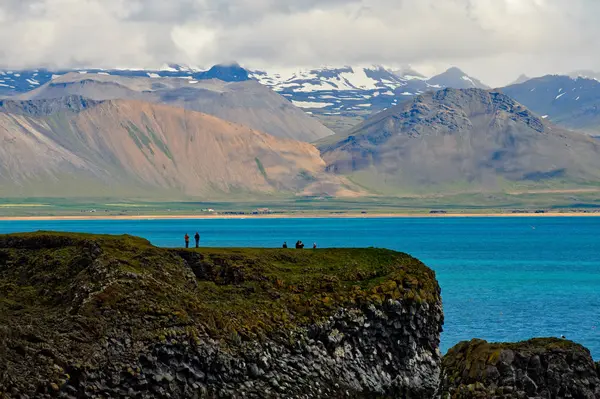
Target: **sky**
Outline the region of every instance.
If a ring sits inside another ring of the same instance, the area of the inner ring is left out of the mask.
[[[0,0],[0,66],[5,68],[48,67],[156,68],[166,63],[178,63],[207,68],[214,64],[235,61],[248,68],[269,70],[331,66],[379,64],[394,67],[410,65],[428,76],[441,72],[451,66],[457,66],[491,86],[501,86],[514,80],[523,73],[531,77],[552,73],[567,73],[576,70],[600,70],[600,0]]]

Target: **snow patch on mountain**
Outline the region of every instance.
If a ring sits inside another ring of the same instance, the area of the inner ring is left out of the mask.
[[[292,100],[291,102],[296,106],[302,108],[323,108],[334,105],[333,103],[322,103],[318,102],[300,101]]]
[[[250,76],[265,85],[269,86],[274,90],[279,92],[286,91],[293,91],[302,93],[322,91],[339,91],[374,90],[382,88],[395,89],[403,85],[405,81],[382,67],[351,67],[347,66],[342,68],[325,67],[318,69],[308,69],[292,71],[288,70],[282,71],[251,71]]]

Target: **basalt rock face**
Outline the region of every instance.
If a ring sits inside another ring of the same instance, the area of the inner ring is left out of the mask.
[[[170,250],[153,247],[147,241],[127,236],[122,237],[37,233],[0,237],[0,365],[0,397],[129,397],[133,398],[256,397],[317,398],[326,397],[389,397],[422,398],[432,397],[440,383],[439,335],[443,321],[440,292],[433,272],[411,256],[384,250],[302,250],[232,249]]]
[[[441,395],[441,399],[496,398],[564,398],[591,399],[600,398],[600,380],[597,369],[587,349],[570,341],[555,339],[535,339],[525,342],[505,344],[494,344],[481,340],[475,340],[460,343],[449,351],[443,360],[443,365]]]

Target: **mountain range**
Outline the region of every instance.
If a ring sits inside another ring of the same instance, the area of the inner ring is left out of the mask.
[[[76,95],[95,100],[130,99],[170,105],[213,115],[228,121],[240,124],[280,137],[310,142],[334,133],[280,96],[254,80],[228,82],[217,79],[194,80],[177,78],[159,78],[94,74],[69,73],[58,77],[36,89],[11,97],[18,100],[59,99],[67,96]]]
[[[441,74],[428,79],[411,69],[392,71],[381,66],[365,67],[348,67],[338,68],[325,67],[317,69],[298,71],[285,75],[278,73],[270,73],[257,71],[251,72],[250,76],[287,98],[297,106],[315,116],[327,126],[337,132],[342,132],[352,127],[374,113],[396,105],[404,100],[413,96],[447,87],[458,88],[490,88],[478,80],[469,76],[457,68],[452,68]]]
[[[546,119],[564,127],[581,131],[588,134],[596,136],[600,135],[600,82],[595,79],[554,75],[549,75],[531,79],[519,84],[512,85],[501,89],[505,94],[509,95]]]
[[[346,133],[324,138],[318,144],[330,172],[350,177],[352,181],[383,194],[438,192],[501,191],[506,188],[520,186],[526,187],[570,183],[583,185],[596,183],[600,177],[600,141],[552,125],[506,95],[499,92],[476,89],[444,89],[437,92],[420,95],[411,100],[373,116]]]
[[[113,70],[88,69],[51,71],[43,69],[16,71],[0,71],[0,98],[17,95],[31,91],[61,76],[77,74],[93,76],[141,78],[159,79],[164,78],[177,78],[193,82],[216,79],[226,82],[242,82],[254,80],[280,94],[299,108],[316,117],[329,128],[335,131],[344,131],[358,123],[371,114],[393,106],[407,97],[446,87],[459,88],[488,88],[485,84],[454,67],[441,74],[428,79],[409,67],[397,71],[382,66],[362,67],[324,67],[310,70],[272,71],[247,70],[236,64],[229,65],[216,65],[206,71],[178,65],[167,65],[159,70]]]
[[[205,114],[180,108],[134,100],[91,100],[72,95],[52,100],[2,101],[0,112],[0,195],[7,197],[22,196],[114,197],[157,198],[205,197],[218,198],[226,196],[232,198],[254,194],[271,195],[356,195],[345,180],[325,173],[325,164],[316,148],[308,143],[279,138]]]
[[[530,79],[520,78],[521,83],[493,90],[456,68],[429,79],[408,68],[393,71],[382,67],[362,68],[325,68],[285,74],[250,71],[234,64],[216,66],[206,71],[172,65],[157,71],[99,70],[49,72],[40,70],[3,72],[3,84],[10,86],[0,105],[0,196],[84,196],[130,198],[278,198],[294,196],[393,196],[409,194],[503,192],[508,190],[594,188],[600,180],[600,142],[580,132],[597,135],[600,83],[594,79],[552,76]]]
[[[100,69],[96,68],[86,69],[64,69],[50,70],[43,68],[37,69],[15,70],[0,70],[0,97],[5,97],[17,94],[27,92],[48,82],[57,77],[71,73],[89,74],[99,74],[107,76],[139,77],[168,78],[179,78],[193,80],[219,79],[228,82],[242,81],[249,80],[248,72],[237,64],[225,65],[216,65],[205,71],[185,66],[174,64],[168,64],[157,70],[133,69]]]

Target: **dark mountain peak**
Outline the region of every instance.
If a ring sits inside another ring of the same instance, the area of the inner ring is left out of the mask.
[[[460,121],[456,120],[457,115],[465,121],[470,118],[485,116],[502,120],[509,119],[517,123],[522,123],[539,132],[544,131],[544,125],[541,119],[515,100],[500,92],[480,89],[461,89],[448,88],[438,91],[417,96],[413,101],[403,105],[402,104],[390,110],[389,115],[395,118],[399,117],[411,119],[410,127],[412,128],[417,125],[422,125],[426,127],[449,126],[449,123],[459,124],[455,127],[467,127],[469,123],[462,125]]]
[[[356,182],[367,187],[380,187],[393,193],[395,188],[401,192],[430,190],[440,192],[460,186],[474,191],[503,190],[499,182],[526,182],[533,185],[553,180],[559,181],[585,182],[598,176],[600,146],[590,139],[546,123],[518,102],[500,92],[480,89],[459,89],[448,88],[435,92],[429,92],[373,116],[347,133],[324,139],[318,143],[330,171],[341,174],[351,174],[358,177]]]
[[[598,135],[600,123],[600,81],[580,76],[552,75],[547,75],[540,77],[534,78],[520,84],[515,84],[505,87],[502,91],[553,123],[594,136]]]
[[[233,62],[234,63],[223,64],[219,64],[215,65],[205,72],[201,73],[201,79],[217,79],[228,82],[237,82],[250,80],[250,78],[247,70],[242,67],[237,63]]]

